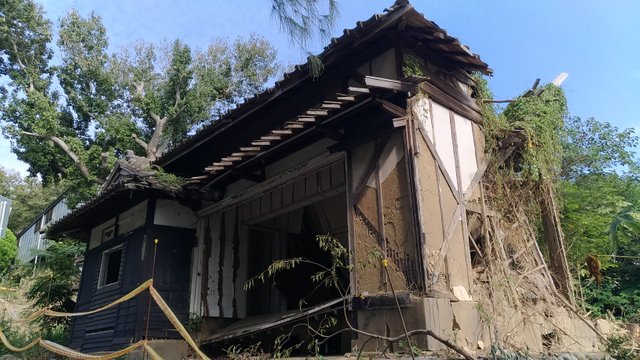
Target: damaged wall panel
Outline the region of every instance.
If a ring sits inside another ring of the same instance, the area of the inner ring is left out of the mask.
[[[419,252],[416,240],[415,228],[412,219],[412,209],[404,150],[404,138],[402,130],[381,137],[357,148],[352,151],[355,194],[354,214],[355,238],[355,263],[358,269],[356,278],[358,291],[370,293],[389,291],[389,280],[396,290],[410,289],[415,290],[421,289],[423,285],[421,268],[418,256]],[[383,257],[389,260],[389,277],[379,265]]]
[[[431,101],[423,94],[409,102],[416,134],[416,152],[415,161],[419,199],[422,204],[420,208],[421,227],[425,233],[425,261],[432,285],[444,290],[452,290],[462,300],[469,300],[469,293],[471,289],[471,266],[466,233],[466,218],[460,188],[465,188],[471,181],[477,170],[475,141],[468,141],[473,138],[473,125],[471,121],[460,116],[443,106]]]

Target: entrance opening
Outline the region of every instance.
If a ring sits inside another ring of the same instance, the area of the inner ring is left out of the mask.
[[[339,194],[251,225],[250,226],[250,254],[248,274],[252,277],[258,275],[274,263],[280,260],[297,258],[302,260],[292,269],[280,271],[271,278],[265,278],[265,282],[256,281],[248,293],[248,315],[252,316],[291,310],[297,310],[304,307],[315,305],[334,299],[343,297],[348,285],[348,275],[346,271],[340,274],[341,280],[340,285],[341,289],[324,285],[312,280],[313,276],[324,269],[332,266],[332,256],[321,249],[316,238],[319,235],[329,235],[337,239],[342,246],[347,248],[347,218],[344,194]]]

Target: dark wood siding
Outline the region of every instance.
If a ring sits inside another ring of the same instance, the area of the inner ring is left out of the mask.
[[[163,226],[152,226],[149,231],[149,252],[153,253],[153,239],[159,239],[158,244],[154,277],[154,286],[182,323],[186,325],[189,313],[189,290],[191,257],[192,249],[195,243],[195,231]],[[148,334],[149,338],[168,338],[179,337],[177,332],[157,306],[152,302]],[[143,332],[146,325],[147,310],[145,302],[145,310],[141,312],[142,324],[141,328]]]
[[[156,288],[179,318],[184,324],[188,319],[189,280],[191,252],[195,236],[195,231],[169,227],[147,226],[115,239],[86,252],[76,311],[84,311],[94,309],[112,302],[134,289],[150,277],[153,257],[153,239],[159,239],[154,280]],[[92,315],[80,317],[73,320],[71,334],[70,347],[86,352],[105,351],[119,349],[145,336],[148,301],[148,292],[108,310]],[[121,266],[121,277],[118,283],[98,288],[99,276],[103,252],[120,244],[124,245],[123,260]],[[179,336],[159,309],[152,305],[148,333],[149,338],[171,338]]]

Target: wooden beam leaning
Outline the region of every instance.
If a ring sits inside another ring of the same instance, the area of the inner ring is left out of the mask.
[[[445,258],[452,238],[457,227],[460,222],[460,218],[462,210],[462,205],[461,207],[459,203],[454,213],[448,224],[446,229],[443,243],[438,253],[434,267],[432,270],[433,276],[433,283],[437,282],[437,280],[440,274],[440,269],[444,263]]]
[[[375,100],[381,105],[383,109],[398,117],[402,117],[406,116],[406,110],[395,104],[391,103],[391,102],[384,99],[379,99],[379,98]]]

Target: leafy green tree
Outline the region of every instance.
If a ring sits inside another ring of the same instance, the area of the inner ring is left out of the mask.
[[[66,186],[66,182],[44,186],[38,178],[32,177],[21,177],[19,173],[0,167],[0,195],[8,198],[12,200],[12,207],[9,219],[8,228],[17,234],[27,226],[47,207],[58,197],[62,194]]]
[[[9,269],[15,258],[17,254],[17,246],[16,237],[11,230],[7,229],[3,237],[0,238],[0,275]]]
[[[35,306],[39,308],[46,307],[59,311],[73,311],[73,303],[72,298],[74,294],[74,288],[78,283],[80,274],[80,270],[77,263],[78,258],[84,252],[84,246],[78,242],[72,241],[50,241],[46,250],[39,251],[38,255],[44,259],[30,283],[26,295],[29,300],[33,301]],[[56,322],[67,322],[68,318],[50,318],[49,321]]]
[[[267,80],[275,74],[279,67],[275,62],[276,53],[268,42],[256,35],[231,42],[216,40],[205,50],[194,50],[179,40],[159,45],[140,42],[115,54],[109,54],[107,33],[99,16],[94,14],[84,17],[73,11],[60,20],[55,43],[59,60],[54,61],[54,41],[51,22],[45,18],[43,10],[31,0],[3,0],[0,21],[0,110],[3,120],[3,132],[12,142],[12,150],[22,160],[29,164],[31,174],[40,174],[46,184],[68,178],[74,188],[88,196],[97,184],[101,184],[117,157],[129,149],[153,162],[169,147],[185,138],[187,134],[238,103],[242,98],[260,91]]]
[[[633,129],[625,129],[621,130],[609,123],[599,121],[591,117],[586,119],[578,117],[567,117],[564,122],[562,147],[563,151],[563,156],[561,160],[561,177],[566,180],[575,180],[580,176],[594,173],[629,172],[637,171],[637,160],[634,155],[634,150],[638,144],[638,138]]]
[[[594,316],[602,316],[608,313],[626,320],[633,321],[640,319],[640,284],[636,275],[640,269],[638,258],[640,254],[640,228],[637,207],[640,202],[640,183],[637,176],[637,160],[634,153],[639,140],[632,129],[621,130],[608,123],[589,118],[585,120],[574,116],[565,120],[560,188],[564,207],[562,223],[568,246],[568,255],[582,285],[580,291],[586,307]],[[596,257],[600,266],[598,270],[603,280],[599,285],[583,267],[586,256]]]

